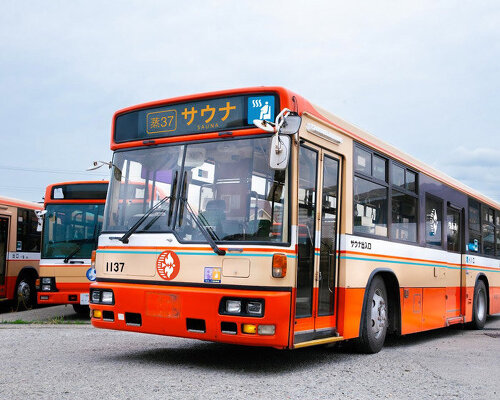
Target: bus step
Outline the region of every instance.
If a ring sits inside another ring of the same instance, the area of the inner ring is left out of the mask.
[[[452,317],[447,319],[446,322],[446,326],[449,326],[455,324],[464,323],[464,318],[463,316],[460,316],[456,317]]]
[[[344,340],[345,339],[341,336],[335,336],[337,337],[332,337],[320,339],[312,340],[295,344],[294,344],[293,348],[295,349],[305,347],[326,344]]]

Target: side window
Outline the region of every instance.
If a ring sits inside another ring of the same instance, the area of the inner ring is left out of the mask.
[[[483,205],[482,207],[482,233],[483,253],[486,255],[495,256],[495,223],[494,219],[495,217],[493,209]]]
[[[480,221],[480,204],[470,198],[469,202],[468,213],[469,237],[469,241],[467,245],[467,250],[477,253],[481,251],[481,244]]]
[[[416,173],[404,167],[393,162],[391,168],[391,197],[392,205],[391,238],[404,241],[413,242],[417,242],[417,223],[418,197],[416,191]]]
[[[426,212],[425,219],[426,239],[426,243],[430,245],[442,247],[442,214],[443,204],[442,200],[432,197],[428,196],[426,197],[425,208]]]
[[[16,251],[25,252],[40,252],[40,240],[41,234],[37,230],[38,220],[33,210],[19,208],[18,211],[17,224],[17,228]]]
[[[500,211],[498,210],[495,211],[496,223],[496,256],[500,258]]]
[[[365,233],[382,236],[387,236],[387,221],[388,199],[388,189],[383,186],[355,176],[354,181],[354,232]]]
[[[458,210],[448,207],[447,210],[447,218],[446,222],[447,236],[447,251],[460,252],[461,250],[460,242],[461,238],[461,234],[460,230],[461,226],[460,221],[460,213]]]

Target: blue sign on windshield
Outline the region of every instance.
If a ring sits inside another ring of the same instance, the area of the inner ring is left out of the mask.
[[[274,122],[275,110],[275,96],[257,96],[253,97],[248,97],[248,124],[253,124],[253,120],[257,119],[261,120],[265,120],[269,121]]]

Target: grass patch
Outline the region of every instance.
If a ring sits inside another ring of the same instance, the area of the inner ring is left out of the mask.
[[[62,316],[58,316],[60,317],[56,317],[46,320],[41,320],[27,321],[20,319],[12,321],[2,321],[2,324],[8,324],[21,325],[25,324],[42,325],[82,325],[89,324],[90,321],[70,319],[66,319]]]

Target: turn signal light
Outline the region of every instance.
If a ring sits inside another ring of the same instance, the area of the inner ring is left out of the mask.
[[[102,317],[102,311],[100,310],[93,310],[93,317],[96,318],[101,319]]]
[[[243,324],[242,328],[242,332],[246,334],[256,334],[257,330],[257,326],[253,324]]]
[[[96,250],[93,250],[91,253],[91,267],[95,269],[95,264],[96,254]]]
[[[274,254],[273,256],[272,267],[272,276],[275,278],[282,278],[286,276],[287,270],[287,258],[285,254]]]

